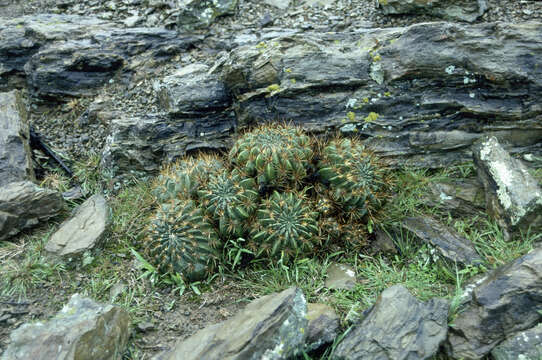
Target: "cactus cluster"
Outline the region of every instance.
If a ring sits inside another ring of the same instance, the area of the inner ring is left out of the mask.
[[[352,139],[335,139],[317,149],[315,141],[299,128],[282,125],[274,126],[265,125],[241,135],[229,153],[227,163],[217,156],[202,156],[184,159],[163,171],[155,184],[154,194],[160,206],[151,221],[146,242],[148,256],[162,272],[178,272],[186,279],[199,279],[207,273],[219,252],[228,253],[228,244],[246,244],[248,252],[258,258],[273,261],[279,258],[287,260],[308,254],[332,242],[339,245],[357,248],[364,245],[366,237],[366,215],[372,216],[380,205],[386,182],[385,173],[373,155],[366,151],[360,142]]]
[[[307,175],[307,169],[311,161],[313,154],[311,147],[311,138],[305,134],[300,128],[285,126],[261,126],[246,134],[237,140],[229,154],[230,161],[251,177],[255,177],[259,185],[267,185],[277,188],[284,188],[300,185]]]

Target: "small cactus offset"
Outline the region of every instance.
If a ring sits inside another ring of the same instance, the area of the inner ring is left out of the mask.
[[[264,200],[258,212],[256,228],[251,235],[251,246],[254,253],[258,256],[263,254],[272,258],[280,257],[282,253],[288,259],[307,252],[311,250],[315,244],[319,242],[318,236],[319,232],[317,224],[318,213],[312,210],[308,201],[302,193],[293,192],[283,193],[274,192],[269,199]]]
[[[327,144],[322,151],[321,159],[318,165],[319,169],[319,176],[322,182],[328,185],[330,198],[337,203],[347,218],[358,220],[380,207],[382,200],[382,195],[385,185],[384,169],[377,162],[375,157],[365,150],[364,146],[355,140],[347,139],[337,139]]]
[[[310,164],[313,154],[311,147],[311,139],[299,128],[288,126],[260,126],[238,139],[229,153],[230,160],[249,176],[257,178],[259,186],[266,185],[277,188],[287,188],[291,186],[297,187],[307,175],[307,169]]]
[[[196,199],[197,191],[206,184],[210,176],[224,170],[224,166],[223,162],[219,157],[211,155],[202,154],[196,157],[187,157],[171,165],[165,167],[161,172],[153,186],[153,193],[160,202],[166,202],[173,199]]]
[[[258,194],[256,184],[253,178],[244,178],[235,170],[231,172],[225,171],[216,175],[212,175],[204,188],[198,192],[201,205],[214,221],[218,224],[219,234],[223,237],[228,237],[233,236],[238,237],[242,236],[248,229],[250,217],[251,218],[258,206]]]
[[[205,277],[212,268],[212,263],[216,257],[216,249],[220,247],[220,240],[211,225],[204,217],[201,210],[190,200],[172,200],[167,203],[161,204],[151,222],[145,244],[147,256],[162,273],[180,273],[184,279],[191,281],[199,280]]]

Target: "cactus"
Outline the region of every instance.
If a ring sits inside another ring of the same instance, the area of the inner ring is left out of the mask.
[[[279,188],[287,188],[291,186],[298,186],[307,175],[307,169],[310,164],[313,154],[311,147],[311,139],[299,128],[288,126],[261,126],[245,134],[237,140],[229,154],[229,159],[249,176],[256,177],[260,186],[264,185]]]
[[[271,257],[279,257],[282,253],[286,259],[305,253],[312,249],[315,243],[319,242],[318,234],[319,230],[317,224],[318,213],[313,211],[303,193],[292,192],[286,193],[279,193],[275,191],[269,199],[264,200],[257,213],[257,224],[251,235],[251,241],[250,246],[255,254],[259,256],[263,254]]]
[[[224,165],[221,159],[216,156],[202,154],[195,157],[187,157],[171,165],[164,167],[152,187],[152,194],[162,203],[174,199],[196,199],[197,191],[203,187],[207,182],[210,176],[224,170]]]
[[[332,140],[321,152],[321,158],[318,165],[319,169],[318,173],[321,181],[329,186],[329,197],[337,203],[348,219],[359,220],[380,207],[385,183],[383,167],[378,164],[375,157],[364,149],[363,145],[355,140],[347,139]]]
[[[145,243],[147,256],[162,273],[179,273],[188,281],[200,280],[208,274],[212,268],[212,262],[216,257],[215,252],[220,246],[220,242],[216,233],[209,222],[204,217],[201,210],[190,200],[172,200],[167,203],[161,204],[151,222]]]
[[[249,223],[249,219],[258,207],[258,195],[255,182],[253,178],[244,178],[235,170],[231,172],[225,171],[216,175],[210,176],[205,188],[198,192],[201,205],[212,218],[218,224],[219,234],[224,237],[228,237],[233,236],[238,237],[243,236],[247,229]]]

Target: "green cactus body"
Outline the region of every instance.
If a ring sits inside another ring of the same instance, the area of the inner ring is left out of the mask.
[[[188,282],[202,279],[211,271],[213,263],[216,257],[216,251],[220,246],[220,241],[212,226],[204,217],[201,210],[190,200],[172,200],[167,203],[161,204],[151,222],[145,244],[146,248],[146,253],[151,261],[162,273],[180,273]]]
[[[256,190],[256,185],[253,178],[243,178],[237,171],[229,172],[226,171],[216,175],[210,176],[209,180],[204,188],[198,192],[201,205],[218,225],[219,233],[222,237],[241,236],[246,232],[250,223],[249,220],[253,215],[258,206],[258,200],[259,196]]]
[[[320,179],[329,186],[329,197],[338,204],[344,214],[353,219],[359,220],[372,211],[377,209],[381,204],[380,194],[384,186],[383,168],[378,164],[373,156],[365,150],[363,145],[353,140],[347,139],[333,140],[323,149],[321,159],[318,165]]]
[[[312,158],[311,139],[300,128],[285,126],[262,126],[243,135],[235,144],[229,154],[229,159],[249,176],[257,177],[259,185],[264,184],[274,187],[285,188],[299,185],[307,175],[307,169]]]
[[[269,199],[264,200],[258,212],[257,219],[257,226],[251,235],[251,246],[258,257],[263,254],[273,258],[280,257],[283,252],[287,259],[306,253],[312,249],[315,243],[319,241],[319,230],[317,224],[318,213],[313,211],[310,207],[308,201],[302,193],[282,193],[274,192]]]
[[[164,168],[161,172],[153,186],[153,194],[157,199],[161,203],[174,199],[186,200],[191,199],[195,200],[197,196],[197,191],[203,187],[207,183],[210,176],[224,170],[224,165],[221,159],[215,156],[209,155],[200,155],[196,157],[187,157],[172,165]]]

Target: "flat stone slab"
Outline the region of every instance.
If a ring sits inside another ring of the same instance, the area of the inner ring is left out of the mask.
[[[42,360],[94,360],[98,359],[109,360],[120,360],[127,344],[130,333],[130,318],[128,312],[117,306],[99,304],[90,299],[74,294],[66,306],[50,320],[46,322],[37,322],[24,324],[10,334],[11,341],[0,360],[19,360],[23,359]]]
[[[207,327],[177,344],[174,349],[169,352],[163,353],[153,359],[157,360],[231,360],[254,359],[288,359],[303,349],[304,332],[307,328],[307,305],[301,290],[296,288],[291,288],[279,293],[267,295],[248,304],[245,309],[227,321]]]
[[[424,303],[418,300],[410,294],[406,288],[401,285],[395,285],[385,290],[379,297],[367,316],[347,334],[334,353],[334,359],[347,360],[361,359],[366,360],[397,359],[428,359],[435,355],[439,348],[446,338],[447,330],[447,323],[449,304],[445,299],[432,299]]]
[[[330,289],[339,289],[350,290],[355,287],[356,281],[355,270],[349,265],[333,263],[328,267],[327,272],[327,277],[325,281],[325,286]]]
[[[542,230],[542,190],[537,181],[529,172],[527,167],[520,161],[511,157],[509,153],[503,148],[495,137],[488,137],[477,143],[473,148],[474,161],[477,168],[478,175],[485,188],[486,196],[486,210],[498,223],[509,239],[514,231],[527,232],[529,228],[533,231]]]
[[[8,93],[0,93],[0,187],[12,182],[34,179],[34,174],[32,166],[31,152],[29,142],[29,127],[27,121],[25,109],[19,94],[16,90]]]
[[[491,272],[467,292],[449,331],[446,346],[447,354],[454,358],[479,359],[488,354],[492,349],[506,338],[536,325],[540,320],[539,312],[542,301],[542,248],[537,248],[526,255]]]
[[[454,230],[445,226],[434,219],[427,217],[411,217],[403,220],[402,227],[413,233],[422,241],[436,248],[439,253],[445,258],[453,262],[463,265],[474,265],[481,264],[482,260],[476,251],[472,243],[467,239],[461,236]]]
[[[63,223],[57,231],[50,238],[45,247],[46,251],[55,256],[68,257],[74,256],[93,249],[100,240],[109,223],[110,215],[110,209],[104,197],[100,194],[95,194],[78,207],[74,215]]]
[[[52,190],[41,188],[33,183],[28,181],[22,181],[20,182],[14,182],[0,187],[0,240],[6,239],[17,234],[24,229],[37,225],[41,221],[46,220],[52,217],[59,215],[64,206],[64,201],[60,193]]]

